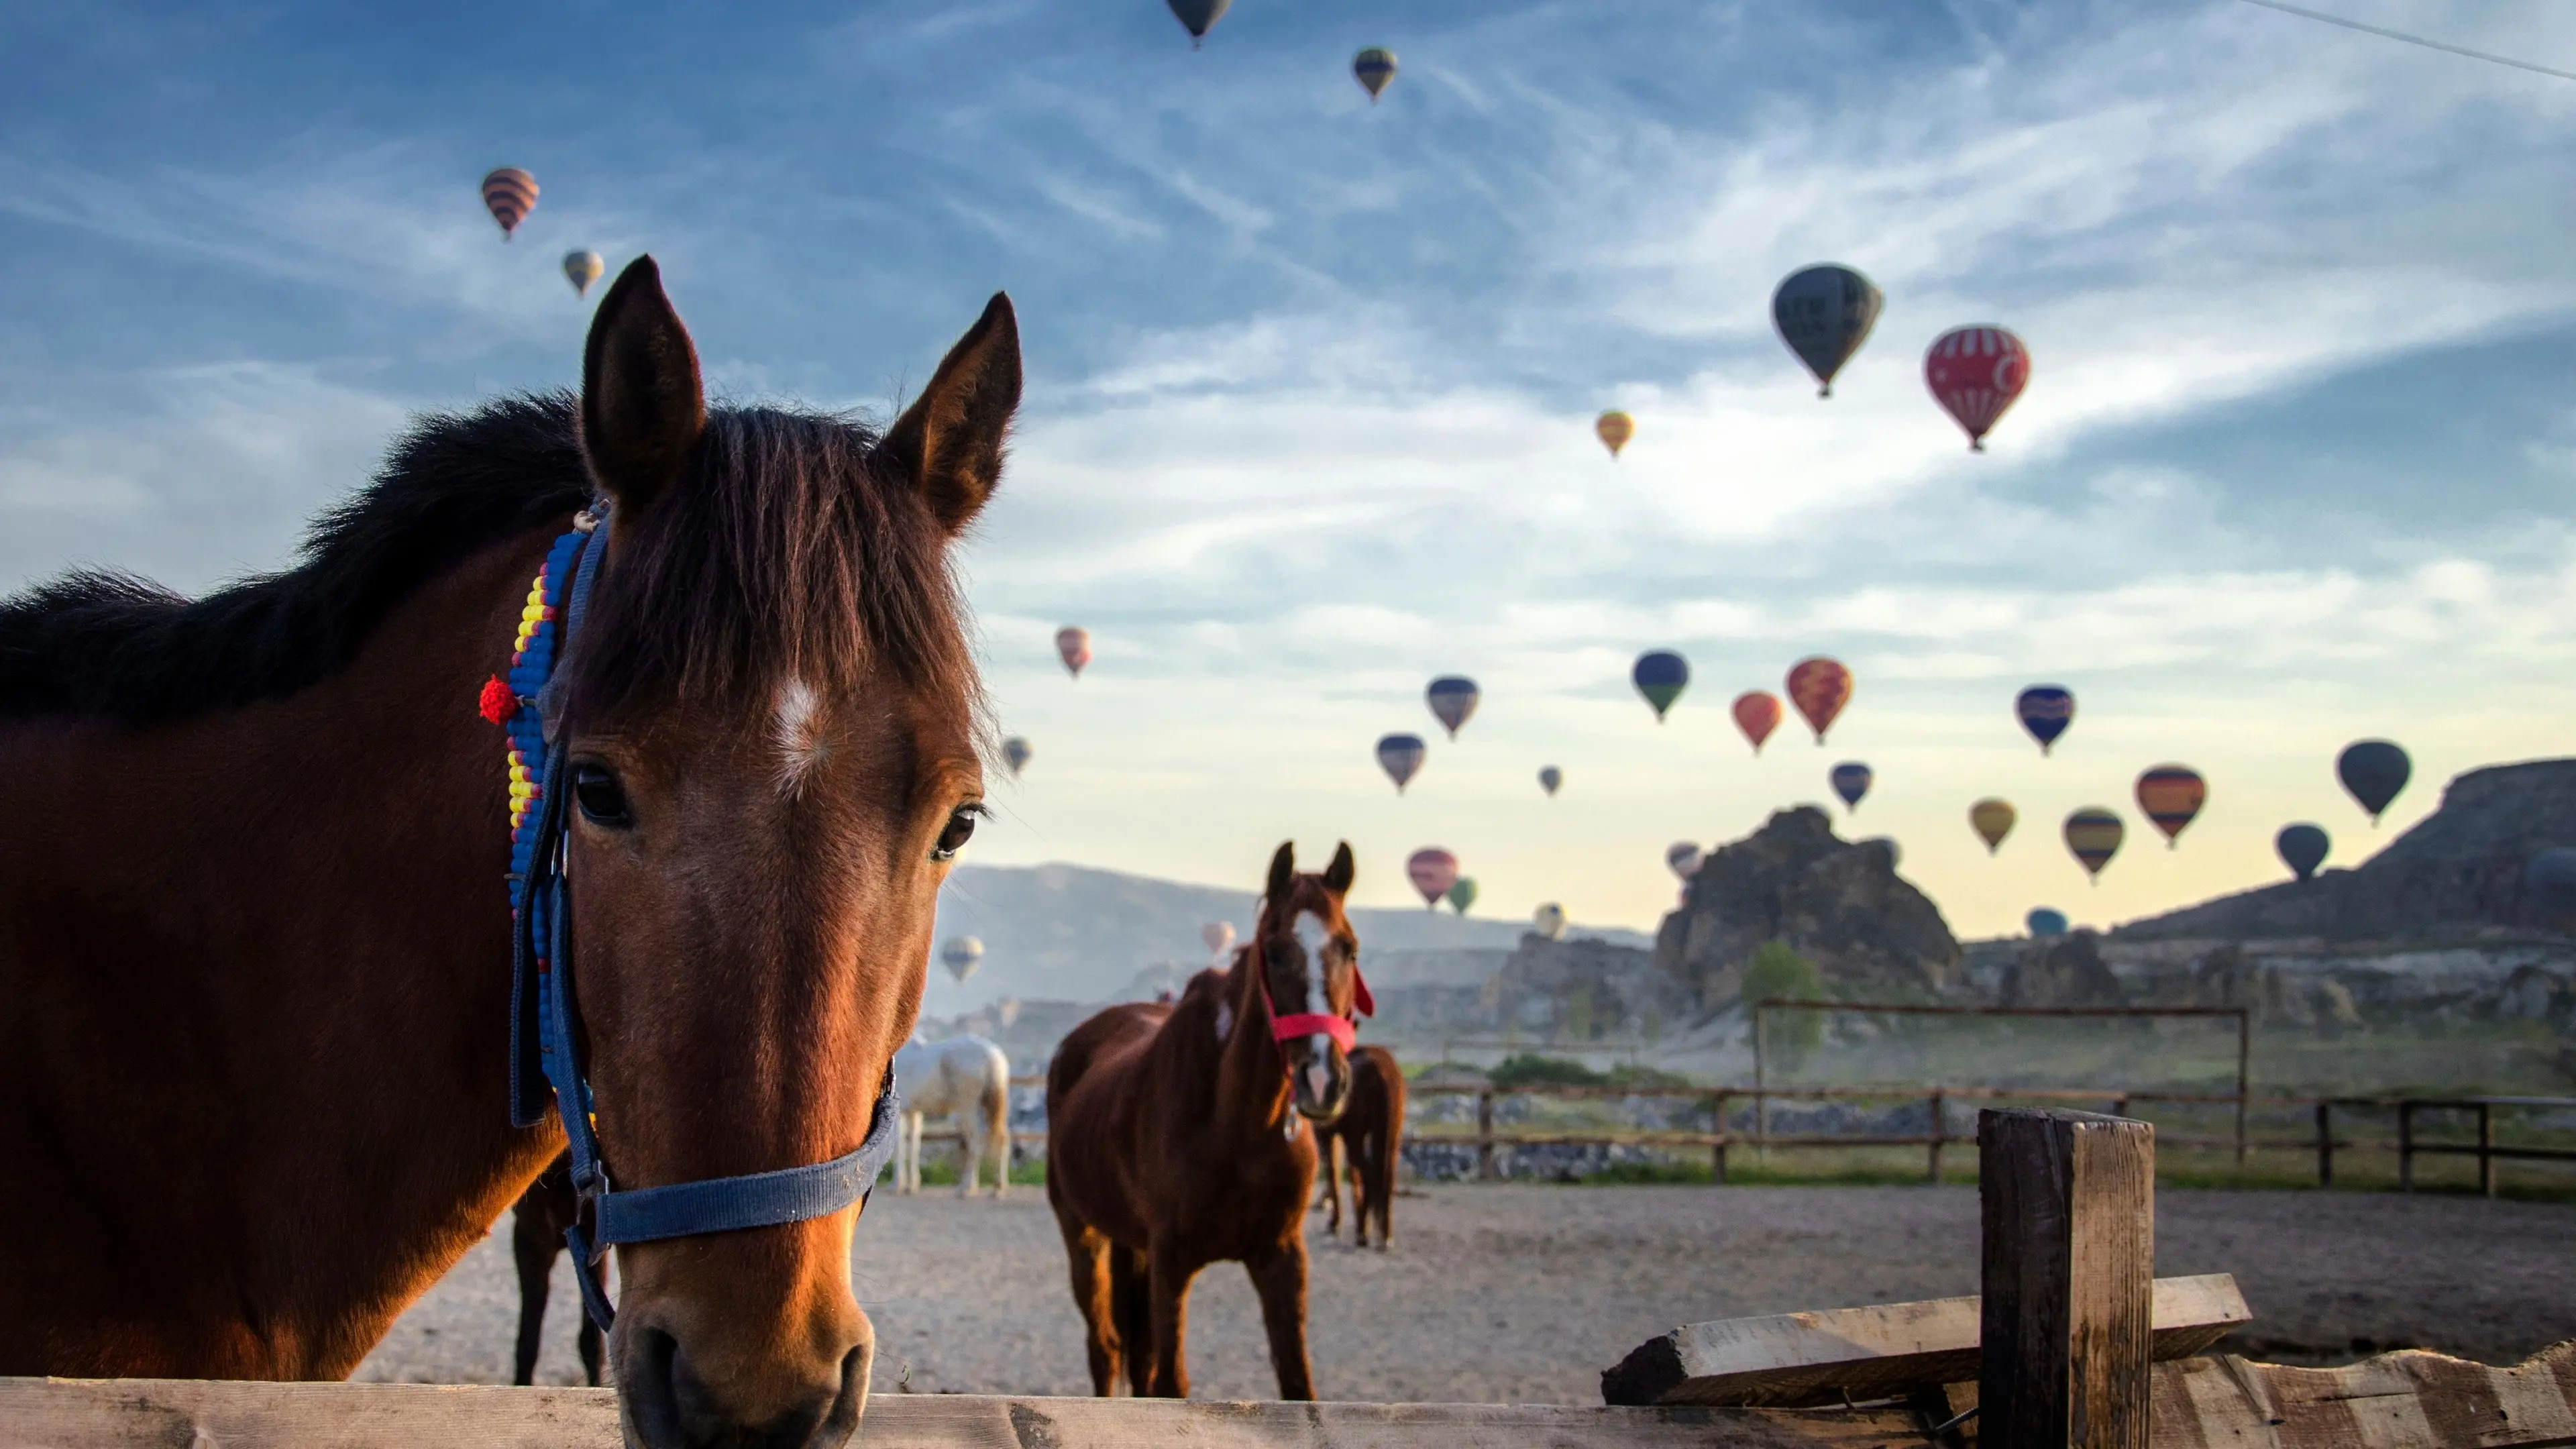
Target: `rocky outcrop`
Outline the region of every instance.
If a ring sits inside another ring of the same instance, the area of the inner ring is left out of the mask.
[[[2005,966],[1998,995],[1999,1005],[2024,1008],[2107,1007],[2124,1005],[2121,983],[2102,958],[2097,933],[2081,929],[2071,934],[2025,940],[2012,960]]]
[[[1484,989],[1484,1013],[1499,1026],[1544,1033],[1552,1040],[1573,1042],[1612,1036],[1631,1038],[1656,1035],[1663,1024],[1688,1004],[1670,976],[1658,969],[1653,955],[1645,950],[1592,938],[1555,940],[1527,932],[1515,952]]]
[[[1746,964],[1756,947],[1769,940],[1783,940],[1817,965],[1827,988],[1846,998],[1882,993],[1921,999],[1954,985],[1959,973],[1960,949],[1933,901],[1896,873],[1896,849],[1885,840],[1846,842],[1836,836],[1823,810],[1805,805],[1776,813],[1754,835],[1711,852],[1687,886],[1681,907],[1663,919],[1652,958],[1681,999],[1703,1014],[1735,1002]]]
[[[2576,760],[2546,760],[2478,769],[2454,777],[2440,808],[2355,869],[2325,871],[2309,882],[2288,881],[2123,925],[2111,933],[2116,940],[2196,939],[2245,941],[2294,938],[2382,941],[2469,938],[2544,925],[2523,895],[2522,876],[2531,857],[2551,847],[2576,845]]]

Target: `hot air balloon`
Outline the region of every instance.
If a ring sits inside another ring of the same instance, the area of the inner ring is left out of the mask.
[[[2026,348],[2014,334],[1996,325],[1973,325],[1946,332],[1934,342],[1925,357],[1925,379],[1933,396],[1970,436],[1972,451],[1984,451],[1983,438],[2026,387],[2032,367]]]
[[[1558,767],[1551,765],[1540,768],[1537,778],[1547,795],[1553,797],[1561,787],[1564,773]]]
[[[1635,426],[1633,419],[1626,412],[1614,409],[1602,413],[1596,420],[1596,434],[1615,460],[1625,445],[1634,436]]]
[[[1077,679],[1085,666],[1092,660],[1089,635],[1085,629],[1075,626],[1066,626],[1056,631],[1055,644],[1061,660],[1071,676]]]
[[[2144,771],[2135,784],[2135,796],[2142,810],[2169,841],[2169,850],[2202,808],[2207,792],[2204,778],[2189,767],[2177,764],[2163,764]]]
[[[576,250],[565,254],[561,264],[564,274],[575,288],[578,296],[586,297],[587,288],[598,280],[604,273],[604,261],[596,251]]]
[[[2070,851],[2098,884],[2098,875],[2116,853],[2124,837],[2124,824],[2116,813],[2100,807],[2086,807],[2075,811],[2068,816],[2063,829],[2065,841]]]
[[[2405,786],[2411,775],[2411,761],[2401,746],[2385,740],[2363,740],[2350,745],[2338,757],[2337,772],[2344,787],[2369,814],[2375,827],[2383,812]]]
[[[1234,943],[1236,932],[1231,921],[1214,921],[1203,925],[1201,935],[1212,956],[1222,958]]]
[[[1974,802],[1968,814],[1974,831],[1988,844],[1991,855],[1997,852],[2001,843],[2009,834],[2017,820],[2017,813],[2010,802],[1990,797]]]
[[[1668,866],[1676,876],[1685,881],[1695,876],[1705,861],[1705,856],[1700,847],[1692,842],[1677,842],[1668,847],[1665,857]]]
[[[1432,680],[1426,691],[1426,700],[1431,711],[1445,726],[1451,739],[1455,739],[1458,731],[1474,713],[1480,698],[1478,687],[1471,679],[1458,676],[1445,676]]]
[[[968,935],[953,937],[944,944],[941,954],[943,962],[956,982],[961,984],[976,971],[984,954],[984,946],[977,937]]]
[[[1732,706],[1733,716],[1741,731],[1748,739],[1757,755],[1770,734],[1774,732],[1782,716],[1782,705],[1778,697],[1764,691],[1749,691],[1738,696]]]
[[[1813,657],[1794,665],[1786,678],[1786,691],[1791,702],[1812,727],[1818,746],[1824,744],[1826,731],[1848,702],[1853,688],[1852,676],[1846,667],[1831,658]]]
[[[2329,853],[2331,845],[2327,832],[2314,824],[2298,823],[2284,827],[2276,836],[2276,852],[2285,865],[2292,870],[2296,879],[2303,882],[2310,880]]]
[[[1167,0],[1168,7],[1193,38],[1193,49],[1199,48],[1204,37],[1229,8],[1230,0]]]
[[[1358,52],[1352,63],[1352,71],[1359,84],[1368,92],[1374,105],[1397,73],[1397,60],[1392,51],[1379,47],[1369,47]]]
[[[1870,787],[1873,777],[1870,767],[1861,762],[1844,762],[1833,767],[1829,773],[1829,779],[1834,792],[1854,811]]]
[[[1464,916],[1477,898],[1478,890],[1476,882],[1471,878],[1461,877],[1452,884],[1445,894],[1457,915]]]
[[[481,192],[487,208],[504,233],[505,241],[511,240],[516,228],[533,209],[538,195],[537,183],[530,173],[515,167],[504,167],[491,171],[482,181]]]
[[[1880,291],[1857,271],[1834,263],[1807,267],[1790,275],[1778,286],[1773,299],[1775,325],[1784,342],[1804,363],[1819,382],[1819,397],[1831,397],[1831,379],[1867,339],[1884,302]]]
[[[1657,650],[1641,654],[1632,668],[1632,683],[1654,710],[1660,723],[1672,705],[1682,694],[1689,680],[1689,668],[1683,656],[1671,651]]]
[[[1377,742],[1376,755],[1382,768],[1393,781],[1401,794],[1410,780],[1419,770],[1427,754],[1427,749],[1423,740],[1415,735],[1406,733],[1385,735]]]
[[[1003,741],[1002,752],[1014,778],[1018,777],[1034,754],[1029,742],[1023,737],[1013,736]]]
[[[2521,881],[2526,919],[2550,929],[2565,932],[2576,926],[2576,850],[2562,847],[2540,851],[2528,861]]]
[[[2068,919],[2063,913],[2051,908],[2042,907],[2034,909],[2027,914],[2025,924],[2030,935],[2035,938],[2045,938],[2065,935],[2069,927]]]
[[[1563,907],[1556,903],[1546,903],[1537,907],[1533,914],[1533,921],[1538,934],[1549,940],[1561,940],[1569,924]]]
[[[2024,728],[2039,744],[2045,756],[2049,754],[2055,741],[2070,727],[2075,711],[2075,700],[2070,691],[2058,685],[2035,685],[2022,690],[2015,700],[2015,711]]]
[[[1436,909],[1437,904],[1459,879],[1458,861],[1452,853],[1436,847],[1428,847],[1416,851],[1407,860],[1406,868],[1409,880],[1425,900],[1427,908]]]

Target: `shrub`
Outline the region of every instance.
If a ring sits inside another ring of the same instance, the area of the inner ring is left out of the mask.
[[[1822,999],[1826,995],[1817,966],[1781,941],[1773,940],[1757,948],[1746,968],[1741,989],[1741,1000],[1749,1020],[1756,1003],[1771,998]],[[1823,1012],[1802,1011],[1772,1013],[1768,1018],[1766,1045],[1784,1049],[1792,1062],[1821,1043],[1825,1023]]]

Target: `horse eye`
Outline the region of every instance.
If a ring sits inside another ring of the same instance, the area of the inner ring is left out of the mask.
[[[943,862],[953,859],[972,837],[976,826],[977,811],[975,807],[962,807],[951,814],[934,848],[933,860]]]
[[[627,797],[615,775],[605,767],[595,764],[582,764],[575,768],[573,786],[575,799],[586,819],[597,825],[613,828],[626,828],[633,824]]]

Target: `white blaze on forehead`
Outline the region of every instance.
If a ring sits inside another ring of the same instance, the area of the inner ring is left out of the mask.
[[[1320,963],[1324,949],[1331,939],[1331,932],[1318,915],[1310,911],[1298,913],[1292,928],[1296,938],[1305,950],[1310,961]]]
[[[821,731],[819,698],[806,682],[792,677],[780,689],[774,708],[771,739],[780,756],[777,779],[781,792],[790,796],[800,793],[804,781],[826,752]]]

